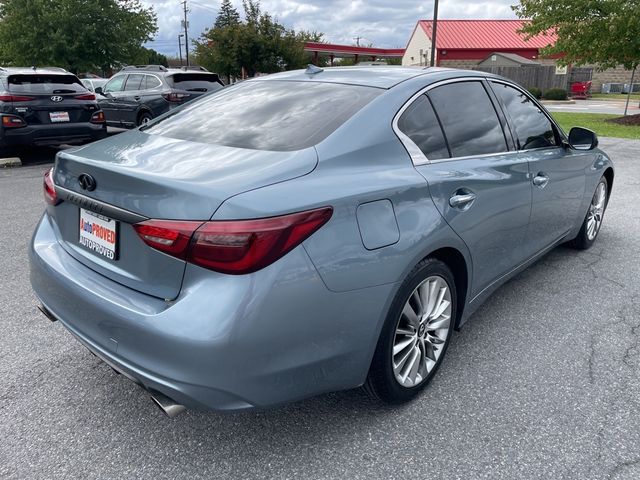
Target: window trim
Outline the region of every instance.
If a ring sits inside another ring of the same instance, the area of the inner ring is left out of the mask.
[[[489,84],[493,83],[497,83],[509,86],[515,89],[526,96],[543,114],[550,121],[559,144],[558,145],[538,147],[526,149],[520,149],[516,125],[507,110],[501,98],[494,92],[498,104],[506,118],[510,130],[516,141],[516,151],[520,153],[525,153],[529,152],[562,148],[566,138],[564,131],[560,128],[551,115],[528,91],[516,84],[502,79],[488,77],[487,80]],[[489,86],[493,92],[493,88],[490,84]]]
[[[480,158],[493,157],[503,155],[509,155],[531,150],[518,150],[516,144],[510,145],[506,133],[499,114],[496,110],[496,115],[503,130],[508,150],[504,152],[500,152],[476,155],[452,157],[444,159],[429,160],[416,144],[405,134],[399,129],[398,124],[399,119],[408,107],[422,95],[433,89],[443,85],[454,83],[460,83],[468,81],[478,81],[482,83],[496,81],[514,87],[519,90],[523,90],[515,84],[511,82],[487,76],[464,76],[439,81],[422,88],[408,99],[402,106],[395,115],[392,121],[392,129],[405,148],[411,159],[414,166],[418,166],[450,161],[455,160],[462,160],[474,158]],[[502,105],[499,100],[492,97],[493,90],[487,92],[487,87],[483,85],[489,99],[495,110],[498,108],[502,111],[509,129],[509,134],[513,135],[511,120],[505,113]],[[550,116],[546,109],[541,108],[541,110],[557,129],[557,125]],[[539,147],[533,150],[555,148],[559,147],[558,146],[552,147]],[[535,100],[535,104],[540,107],[539,103]],[[434,110],[439,119],[437,110]],[[523,92],[529,97],[528,92]],[[559,128],[558,133],[563,132]]]

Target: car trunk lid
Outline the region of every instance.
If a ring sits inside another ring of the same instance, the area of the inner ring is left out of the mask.
[[[147,218],[207,221],[227,197],[306,174],[315,168],[317,157],[314,148],[291,152],[278,152],[243,149],[174,139],[135,130],[96,143],[57,154],[54,181],[65,201],[50,210],[57,226],[61,243],[69,253],[84,264],[111,279],[145,293],[167,299],[175,298],[180,291],[185,262],[150,248],[138,237],[132,225]],[[117,221],[115,259],[107,258],[102,244],[110,239],[108,219]],[[92,227],[100,234],[91,245],[82,244],[81,222]],[[88,176],[94,182],[87,185]],[[90,215],[99,214],[97,219]]]

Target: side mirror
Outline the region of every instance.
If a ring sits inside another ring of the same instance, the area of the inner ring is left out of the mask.
[[[580,127],[574,127],[570,129],[568,140],[571,147],[577,150],[592,150],[598,146],[598,139],[596,133],[588,129]]]
[[[103,90],[102,87],[99,86],[94,89],[94,93],[99,94],[103,94]]]

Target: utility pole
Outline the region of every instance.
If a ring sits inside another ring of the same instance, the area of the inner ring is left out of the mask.
[[[362,37],[358,36],[356,37],[355,38],[356,42],[356,46],[358,46],[359,48],[360,44],[360,38]]]
[[[625,105],[624,116],[626,116],[628,111],[628,108],[632,92],[633,92],[633,87],[636,69],[638,67],[634,65],[632,72],[629,91],[628,91]]]
[[[432,27],[432,35],[431,42],[432,40],[431,50],[431,54],[430,65],[431,67],[435,66],[436,40],[437,32],[438,6],[439,0],[434,0],[434,11]]]
[[[187,67],[190,66],[189,55],[189,47],[188,42],[189,44],[188,29],[188,24],[187,15],[189,11],[188,12],[187,5],[187,0],[182,1],[184,13],[184,19],[183,23],[184,27],[185,45],[185,52]]]
[[[183,66],[182,50],[182,46],[181,39],[184,35],[185,34],[180,34],[178,35],[179,53],[180,65]]]

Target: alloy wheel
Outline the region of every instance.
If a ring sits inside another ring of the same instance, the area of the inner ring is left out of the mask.
[[[606,202],[606,185],[604,182],[600,182],[597,187],[589,207],[586,223],[586,232],[588,240],[591,241],[595,238],[601,226]]]
[[[415,288],[407,301],[399,318],[395,333],[392,354],[392,362],[394,374],[398,383],[405,387],[414,387],[423,382],[436,365],[444,349],[448,337],[451,320],[452,305],[450,288],[444,278],[439,276],[431,276],[426,279]]]

